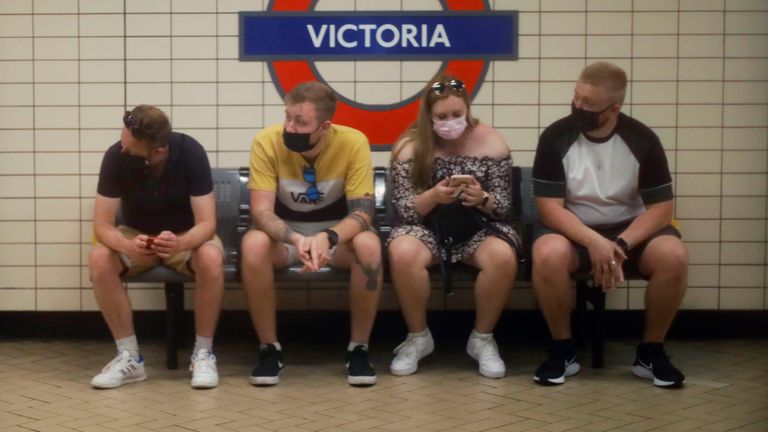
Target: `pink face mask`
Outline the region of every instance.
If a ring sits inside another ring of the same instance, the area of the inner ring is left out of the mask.
[[[451,140],[458,138],[465,130],[467,126],[466,115],[450,120],[433,120],[433,129],[442,139]]]

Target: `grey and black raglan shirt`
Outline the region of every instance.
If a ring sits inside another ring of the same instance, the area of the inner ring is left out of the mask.
[[[574,213],[586,225],[596,227],[610,226],[633,219],[645,211],[645,206],[673,199],[671,178],[665,154],[659,138],[652,130],[637,120],[620,113],[615,130],[609,137],[596,141],[585,137],[570,116],[559,120],[548,127],[541,135],[536,153],[533,170],[534,196],[539,197],[564,198],[566,208]]]

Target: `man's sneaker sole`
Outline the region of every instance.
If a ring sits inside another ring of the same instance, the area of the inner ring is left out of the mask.
[[[648,368],[641,365],[635,365],[632,370],[633,374],[638,377],[645,379],[652,380],[654,385],[659,387],[670,388],[679,388],[683,386],[685,380],[679,382],[677,381],[666,381],[659,379],[655,377],[651,369]]]
[[[126,379],[119,383],[115,384],[99,384],[91,381],[91,386],[96,389],[111,389],[119,387],[123,385],[138,382],[143,381],[147,379],[147,375],[130,379]]]
[[[556,378],[541,378],[535,375],[534,376],[534,381],[542,385],[559,385],[564,383],[566,377],[572,376],[576,374],[580,371],[580,364],[575,361],[566,366],[564,375]]]
[[[257,386],[273,386],[279,384],[279,376],[269,377],[257,377],[251,376],[249,380],[252,385]]]
[[[348,376],[347,379],[348,384],[352,386],[363,387],[374,386],[377,382],[377,376]]]
[[[214,382],[205,382],[199,383],[191,382],[191,387],[195,389],[208,389],[217,387],[219,385],[219,381],[217,380]]]

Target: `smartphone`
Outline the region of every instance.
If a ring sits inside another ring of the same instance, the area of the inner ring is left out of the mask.
[[[449,186],[453,187],[458,186],[463,184],[468,185],[472,183],[472,176],[470,175],[456,174],[458,175],[452,175],[450,178],[449,182]]]
[[[151,249],[152,245],[153,245],[156,238],[157,237],[149,236],[148,236],[146,240],[145,249]]]

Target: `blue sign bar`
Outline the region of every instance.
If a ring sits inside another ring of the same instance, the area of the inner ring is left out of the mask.
[[[351,12],[347,13],[327,12],[298,13],[286,12],[239,12],[240,35],[240,60],[448,60],[452,59],[515,60],[518,55],[518,16],[516,11],[483,12]]]

